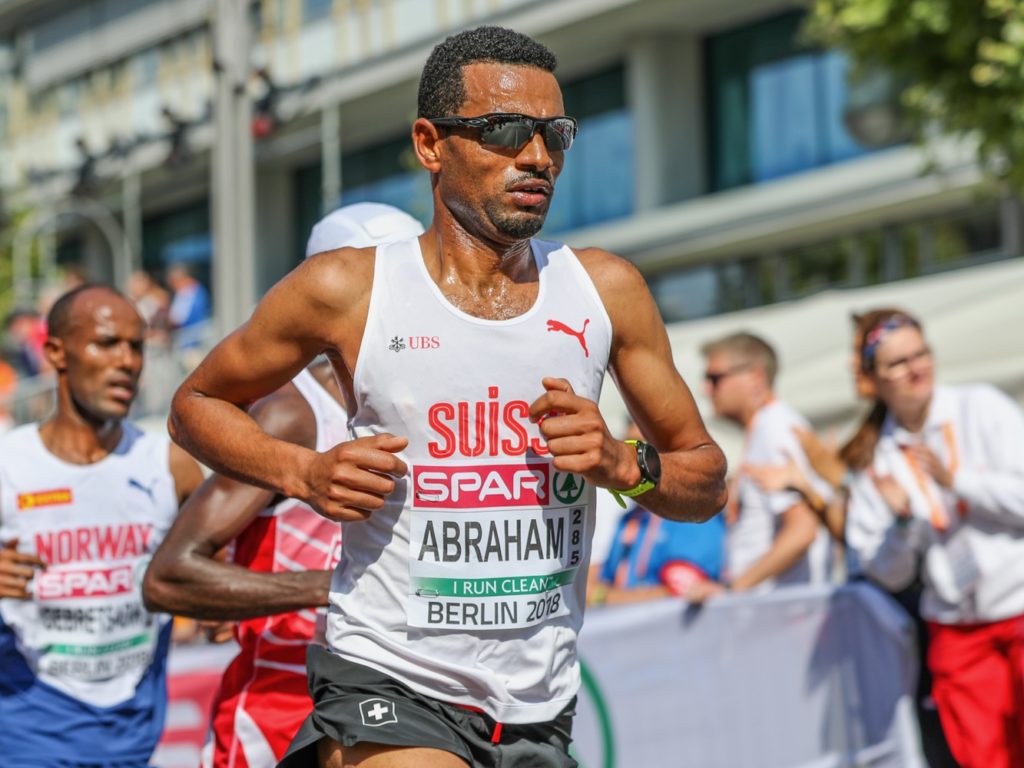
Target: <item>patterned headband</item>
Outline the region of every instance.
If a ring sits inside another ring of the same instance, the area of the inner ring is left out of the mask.
[[[876,324],[865,336],[861,350],[861,364],[863,370],[868,371],[873,368],[875,356],[881,343],[892,331],[905,327],[920,328],[920,323],[906,315],[894,315]]]

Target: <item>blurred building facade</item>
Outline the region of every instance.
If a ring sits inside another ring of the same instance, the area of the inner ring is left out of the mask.
[[[576,244],[598,244],[633,260],[646,275],[667,322],[687,320],[799,298],[825,289],[867,286],[1020,255],[1021,215],[1018,203],[983,191],[970,148],[939,142],[928,156],[902,142],[897,114],[878,83],[849,86],[844,56],[801,43],[799,3],[774,0],[260,0],[250,3],[256,180],[256,281],[258,295],[300,260],[309,228],[323,212],[339,204],[370,200],[395,204],[426,221],[430,216],[429,179],[413,165],[408,139],[419,71],[432,45],[449,32],[483,23],[504,24],[536,36],[557,51],[567,111],[580,119],[581,131],[559,183],[545,234]],[[51,232],[51,263],[80,264],[97,277],[117,277],[116,262],[160,272],[169,262],[188,261],[208,280],[211,257],[210,155],[216,60],[210,25],[213,0],[0,0],[0,187],[9,210],[32,210],[37,230]],[[95,223],[94,209],[109,211],[122,229],[115,237]]]

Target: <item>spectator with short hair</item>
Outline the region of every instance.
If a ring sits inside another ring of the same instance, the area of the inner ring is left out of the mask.
[[[826,582],[829,574],[828,542],[818,517],[801,495],[791,491],[764,491],[746,472],[747,465],[781,465],[792,458],[808,473],[812,472],[794,433],[794,427],[806,428],[808,423],[798,412],[775,396],[774,383],[778,365],[775,351],[764,339],[749,333],[736,333],[708,343],[701,349],[706,361],[705,385],[717,415],[740,425],[746,433],[744,451],[731,493],[738,508],[734,519],[727,520],[725,580],[695,584],[686,595],[692,602],[700,602],[725,590],[748,591],[777,585]],[[815,487],[824,488],[821,480],[813,475]]]

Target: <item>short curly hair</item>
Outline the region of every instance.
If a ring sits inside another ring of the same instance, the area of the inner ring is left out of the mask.
[[[46,322],[49,337],[61,339],[66,339],[75,325],[76,319],[74,312],[79,297],[87,293],[93,292],[106,293],[123,301],[134,308],[134,304],[122,293],[111,286],[100,283],[87,283],[69,290],[60,296],[52,305],[47,315]]]
[[[423,68],[418,93],[418,116],[427,119],[455,115],[466,99],[462,67],[473,63],[497,63],[537,67],[553,74],[557,66],[557,59],[549,49],[528,36],[500,26],[482,26],[447,37],[433,49]]]

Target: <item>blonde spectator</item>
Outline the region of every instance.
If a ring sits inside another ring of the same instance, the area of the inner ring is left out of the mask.
[[[774,395],[774,381],[778,366],[774,349],[762,339],[749,333],[737,333],[704,345],[702,352],[707,359],[705,378],[707,392],[717,415],[740,425],[746,433],[744,453],[730,492],[732,511],[727,517],[725,569],[728,575],[726,581],[696,583],[686,595],[691,601],[700,602],[729,588],[742,591],[784,584],[824,582],[829,574],[828,542],[817,517],[803,497],[789,490],[764,491],[744,469],[749,465],[782,465],[790,458],[800,463],[806,473],[811,473],[793,431],[794,427],[806,428],[809,424],[797,412]],[[813,483],[823,492],[822,482],[815,477]]]

